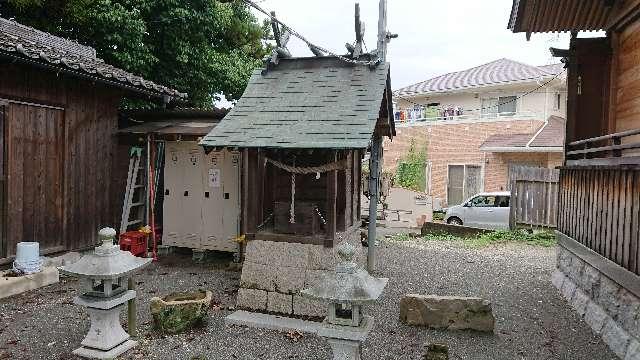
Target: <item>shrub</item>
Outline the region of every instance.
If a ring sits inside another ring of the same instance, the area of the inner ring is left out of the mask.
[[[396,180],[399,185],[406,188],[418,191],[424,191],[426,184],[426,171],[425,167],[426,163],[426,152],[424,149],[420,150],[416,149],[415,139],[411,139],[409,151],[401,161],[397,169]]]

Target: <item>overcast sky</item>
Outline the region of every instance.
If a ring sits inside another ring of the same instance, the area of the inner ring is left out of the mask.
[[[506,29],[513,0],[388,0],[388,28],[390,32],[399,34],[399,38],[393,39],[389,45],[388,60],[391,64],[392,86],[394,90],[444,73],[461,70],[502,58],[508,58],[534,65],[544,65],[554,62],[548,51],[549,46],[568,47],[568,35],[534,34],[531,41],[526,41],[525,34],[514,34]],[[354,23],[354,0],[257,0],[258,4],[267,10],[275,10],[278,18],[316,44],[341,54],[346,52],[344,44],[355,40]],[[369,50],[376,47],[379,0],[359,0],[362,19],[365,23],[365,42]],[[292,37],[288,47],[294,56],[312,56],[304,43]]]

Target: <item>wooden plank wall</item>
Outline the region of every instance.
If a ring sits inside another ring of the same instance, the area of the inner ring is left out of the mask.
[[[61,110],[11,103],[7,105],[7,122],[13,144],[7,155],[8,159],[20,160],[12,163],[9,173],[8,189],[21,189],[22,196],[18,193],[12,195],[8,228],[10,241],[0,258],[6,258],[15,253],[15,241],[39,241],[42,252],[69,250],[89,247],[97,243],[97,231],[104,226],[115,226],[118,220],[126,178],[127,159],[117,158],[117,112],[122,93],[96,84],[20,65],[1,63],[0,68],[0,97],[59,107]],[[60,197],[49,194],[54,193],[62,186]],[[28,140],[20,145],[21,139]]]
[[[640,128],[640,104],[637,99],[640,97],[640,63],[638,59],[640,55],[640,20],[636,20],[619,34],[614,38],[617,42],[615,49],[616,63],[616,71],[617,76],[614,80],[615,92],[613,93],[615,104],[615,110],[613,114],[615,117],[615,128],[609,130],[611,133],[618,132]],[[623,143],[631,143],[640,141],[640,135],[623,139]],[[635,154],[640,153],[638,150],[630,150],[625,152],[627,154]]]
[[[556,227],[556,220],[558,209],[557,199],[558,195],[559,170],[553,169],[519,166],[515,166],[510,169],[511,182],[510,225],[511,229],[519,226],[550,227]]]
[[[616,168],[577,167],[560,169],[560,182],[559,205],[562,210],[558,217],[558,230],[615,263],[632,272],[640,275],[640,254],[638,250],[640,239],[640,169],[626,168]]]

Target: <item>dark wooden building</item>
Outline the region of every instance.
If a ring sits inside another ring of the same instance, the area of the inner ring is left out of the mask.
[[[637,309],[628,308],[625,303],[640,303],[640,125],[640,0],[558,0],[550,1],[514,0],[509,26],[514,32],[537,33],[564,31],[571,32],[570,49],[552,49],[552,54],[565,58],[568,74],[568,107],[566,135],[566,164],[560,169],[558,227],[558,275],[554,282],[580,312],[580,306],[575,299],[587,299],[587,311],[600,308],[606,315],[606,330],[599,323],[590,323],[592,316],[584,317],[597,333],[611,329],[619,332],[613,337],[606,333],[604,339],[621,358],[629,359],[640,357],[640,351],[629,345],[640,340],[640,327],[625,320],[629,315],[637,317]],[[603,37],[580,37],[579,31],[606,31]]]
[[[14,256],[16,243],[22,241],[39,241],[42,254],[84,248],[95,244],[97,230],[102,226],[115,226],[118,222],[126,176],[127,157],[117,157],[116,133],[118,126],[118,107],[123,97],[132,96],[165,101],[186,95],[151,82],[105,63],[97,57],[94,49],[37,30],[0,17],[0,182],[1,186],[0,245],[0,263],[7,263]]]
[[[346,62],[336,57],[280,58],[278,65],[254,72],[242,97],[234,109],[200,142],[208,150],[223,148],[238,148],[243,152],[241,214],[242,232],[250,239],[307,243],[332,247],[337,233],[351,230],[360,225],[361,167],[362,159],[374,134],[392,137],[395,133],[391,105],[389,64],[369,65]],[[360,59],[368,60],[368,54]]]

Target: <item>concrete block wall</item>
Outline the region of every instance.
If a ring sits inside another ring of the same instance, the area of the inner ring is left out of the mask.
[[[326,305],[300,296],[300,290],[314,286],[326,276],[333,276],[336,263],[335,248],[327,248],[317,245],[300,244],[254,240],[247,244],[237,301],[237,308],[253,311],[273,313],[303,317],[326,317]],[[358,261],[361,267],[366,260],[364,250],[359,246]]]
[[[640,360],[640,299],[562,246],[557,247],[557,270],[553,273],[552,281],[569,303],[591,328],[596,333],[602,337],[605,342],[620,359],[627,360]]]

